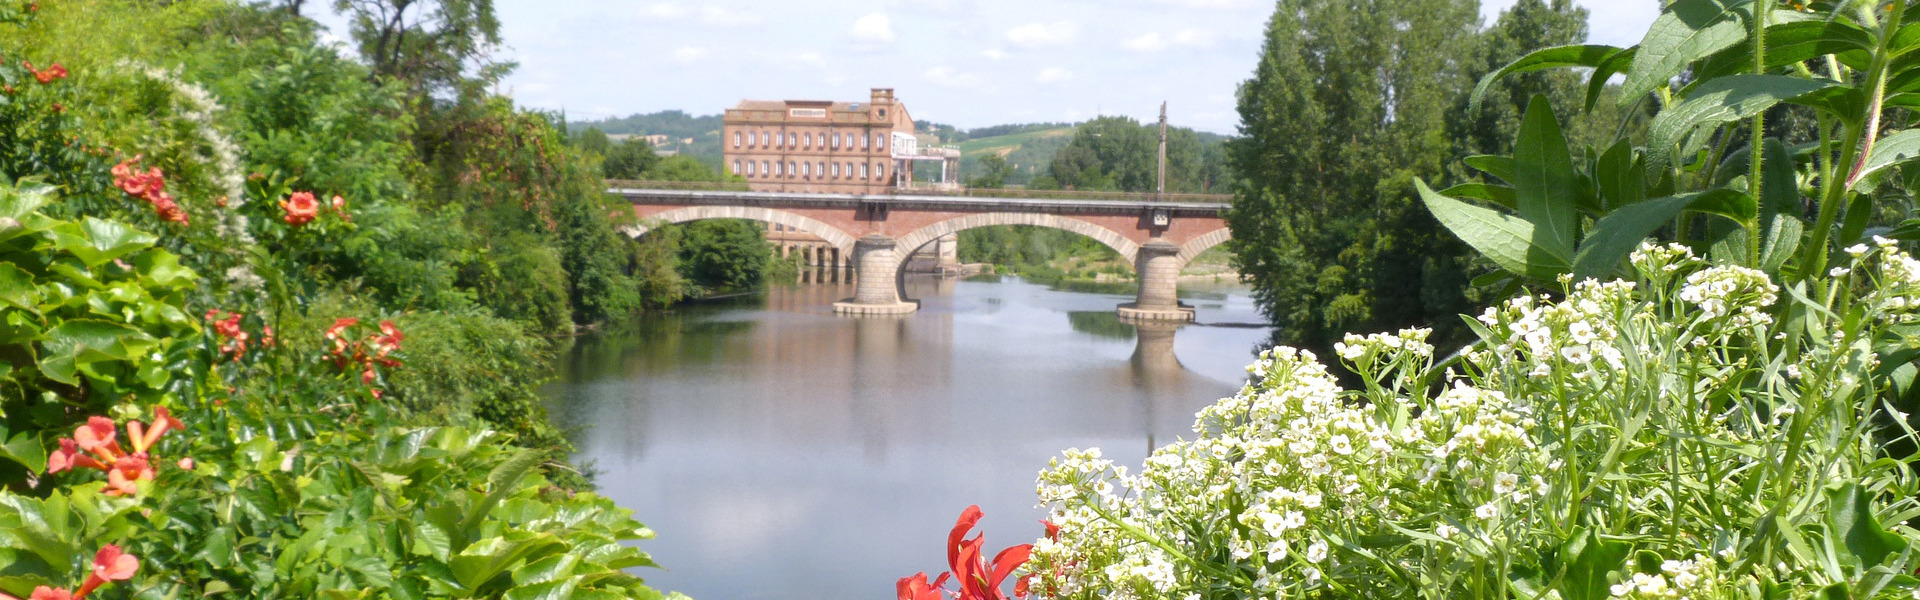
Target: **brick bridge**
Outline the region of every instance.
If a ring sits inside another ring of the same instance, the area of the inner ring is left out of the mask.
[[[1045,197],[997,197],[1013,191],[977,190],[973,193],[996,193],[996,197],[961,195],[874,195],[812,194],[716,190],[657,189],[614,185],[609,191],[630,201],[643,225],[627,233],[637,237],[658,224],[725,218],[755,220],[818,236],[855,264],[855,296],[834,306],[843,314],[903,314],[915,311],[919,304],[904,298],[900,281],[906,259],[925,244],[967,229],[998,225],[1031,225],[1071,231],[1093,239],[1114,250],[1136,267],[1140,282],[1138,300],[1118,309],[1123,318],[1159,321],[1192,321],[1193,310],[1178,303],[1175,290],[1179,273],[1196,255],[1230,238],[1222,214],[1229,206],[1226,196],[1119,194],[1049,194]]]

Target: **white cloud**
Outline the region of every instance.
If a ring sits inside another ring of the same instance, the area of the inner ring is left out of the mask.
[[[1184,29],[1169,36],[1165,36],[1158,32],[1151,32],[1127,40],[1122,44],[1126,49],[1142,52],[1157,52],[1174,46],[1189,47],[1196,47],[1212,45],[1213,40],[1206,32],[1196,29]]]
[[[972,88],[980,86],[984,80],[977,75],[961,72],[947,66],[938,66],[929,69],[923,73],[923,78],[930,83],[946,87],[959,88]]]
[[[700,20],[706,24],[722,26],[735,26],[755,24],[761,22],[761,16],[757,14],[735,11],[723,7],[707,6],[701,9]]]
[[[668,20],[678,19],[687,15],[688,11],[684,8],[674,4],[666,3],[655,3],[643,7],[640,12],[641,16],[657,19]]]
[[[684,46],[674,50],[671,54],[672,58],[680,62],[687,63],[695,62],[704,58],[709,54],[708,50],[704,48],[689,46]]]
[[[1073,73],[1067,69],[1056,67],[1043,69],[1036,77],[1035,82],[1043,84],[1051,84],[1064,82],[1073,78]]]
[[[999,49],[989,49],[982,53],[982,56],[993,61],[1001,61],[1011,57],[1011,55],[1004,51]]]
[[[889,5],[913,11],[943,14],[955,14],[975,12],[976,8],[974,0],[893,0]]]
[[[1168,42],[1157,32],[1151,32],[1127,40],[1122,44],[1126,49],[1142,52],[1153,52],[1163,50],[1168,46]]]
[[[1077,27],[1072,22],[1062,21],[1053,23],[1031,23],[1013,28],[1006,33],[1006,39],[1015,46],[1025,48],[1036,48],[1068,44],[1076,37]]]
[[[1272,3],[1263,3],[1257,0],[1155,0],[1155,4],[1194,9],[1239,9],[1267,5]]]
[[[857,19],[854,23],[850,35],[856,41],[880,44],[892,43],[896,38],[889,17],[882,13],[874,13]]]

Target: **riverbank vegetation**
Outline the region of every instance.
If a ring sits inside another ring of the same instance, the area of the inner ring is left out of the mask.
[[[678,292],[659,281],[661,261],[622,233],[624,207],[602,193],[600,158],[572,144],[558,119],[486,92],[509,66],[492,61],[499,25],[487,0],[445,0],[420,13],[381,1],[342,3],[354,24],[349,52],[321,42],[301,3],[245,5],[222,1],[34,3],[0,1],[0,302],[0,597],[108,597],[661,597],[626,569],[653,564],[627,542],[652,536],[568,462],[572,446],[548,422],[535,388],[546,376],[547,337],[632,312]]]

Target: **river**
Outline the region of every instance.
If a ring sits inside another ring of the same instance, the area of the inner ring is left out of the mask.
[[[1245,290],[1231,285],[1182,286],[1184,300],[1198,309],[1197,325],[1133,327],[1118,320],[1112,310],[1132,297],[1117,290],[1066,290],[992,276],[965,280],[911,279],[907,295],[922,301],[921,311],[903,318],[850,318],[833,315],[830,303],[852,295],[850,284],[775,287],[763,294],[686,306],[578,341],[561,359],[560,380],[547,388],[555,421],[574,430],[581,462],[596,470],[598,487],[659,534],[639,545],[666,569],[637,571],[654,586],[705,600],[888,600],[898,577],[944,571],[946,533],[966,505],[981,504],[989,552],[1041,536],[1033,476],[1064,448],[1098,447],[1123,464],[1138,464],[1152,445],[1188,436],[1195,411],[1238,390],[1253,354],[1269,334]]]

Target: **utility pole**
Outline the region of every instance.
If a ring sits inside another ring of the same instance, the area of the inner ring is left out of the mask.
[[[1165,188],[1168,138],[1167,133],[1167,104],[1164,100],[1160,111],[1159,128],[1158,171],[1156,193],[1156,199],[1163,199],[1165,194]]]

